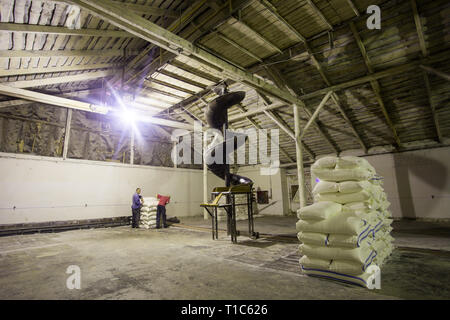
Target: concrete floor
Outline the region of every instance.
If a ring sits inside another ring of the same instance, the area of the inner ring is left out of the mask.
[[[132,229],[128,227],[69,231],[56,233],[10,236],[0,238],[0,299],[353,299],[450,299],[450,223],[396,222],[394,228],[397,248],[381,273],[381,290],[370,290],[351,285],[304,276],[299,270],[295,223],[296,217],[258,217],[255,221],[255,230],[263,234],[259,240],[253,240],[241,235],[236,245],[231,244],[225,233],[219,233],[219,240],[213,241],[209,232],[177,227],[159,230]],[[68,265],[78,265],[81,270],[81,290],[69,290],[66,286]],[[181,224],[196,227],[209,227],[210,223],[199,218],[181,218]],[[247,230],[246,220],[238,223],[238,230]],[[264,234],[277,234],[283,237],[275,238]]]

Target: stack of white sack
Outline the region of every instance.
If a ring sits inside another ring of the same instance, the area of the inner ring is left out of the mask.
[[[155,197],[147,197],[143,198],[144,202],[142,208],[141,207],[140,223],[138,227],[148,229],[157,227],[156,226],[156,216],[157,206],[159,202]]]
[[[388,209],[390,204],[387,200],[380,178],[376,174],[375,170],[365,159],[354,157],[326,157],[317,161],[311,168],[311,174],[320,180],[313,189],[314,203],[298,210],[297,215],[300,220],[296,224],[299,239],[302,243],[299,248],[301,255],[300,264],[303,272],[307,274],[367,286],[371,273],[367,272],[369,266],[374,265],[381,267],[394,249],[391,233],[392,216]]]

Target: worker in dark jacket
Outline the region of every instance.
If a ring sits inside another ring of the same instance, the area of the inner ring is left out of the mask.
[[[159,201],[157,208],[156,224],[156,228],[159,229],[160,227],[160,219],[162,215],[163,228],[167,228],[168,226],[166,223],[166,210],[165,205],[169,203],[170,201],[170,196],[165,196],[158,194],[157,193],[157,198]]]
[[[132,228],[138,228],[139,226],[140,214],[140,210],[142,206],[143,202],[143,198],[140,194],[142,189],[138,188],[137,188],[135,193],[132,198],[132,207],[131,205],[132,211]]]

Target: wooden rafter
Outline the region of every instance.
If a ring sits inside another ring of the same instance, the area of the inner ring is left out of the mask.
[[[41,34],[66,35],[96,37],[119,37],[132,38],[136,36],[124,31],[110,30],[88,29],[71,29],[64,27],[51,26],[41,25],[21,24],[15,23],[0,23],[0,32],[17,32]]]
[[[330,30],[334,29],[333,28],[332,24],[331,24],[321,11],[315,4],[312,0],[306,0],[309,5],[313,10],[322,20],[327,25]]]
[[[381,95],[381,89],[378,81],[373,79],[370,83],[374,92],[379,105],[385,118],[386,122],[391,130],[397,148],[402,145],[397,133],[397,131],[388,113],[383,99]],[[373,74],[374,71],[364,45],[361,39],[354,23],[350,23],[350,27],[364,60],[366,66],[368,70],[369,74]]]
[[[71,66],[43,67],[38,68],[16,69],[11,69],[5,70],[0,69],[0,77],[3,77],[19,75],[24,75],[44,73],[66,72],[71,71],[89,70],[98,69],[115,69],[120,67],[120,65],[115,63],[101,63],[97,64],[83,64]]]
[[[431,113],[435,129],[438,142],[442,143],[443,141],[442,131],[441,130],[437,113],[432,98],[432,93],[430,81],[428,74],[432,68],[420,65],[423,71],[423,76]],[[425,37],[422,24],[418,10],[416,0],[410,0],[414,18],[417,33],[419,39],[419,43],[423,57],[428,57],[428,52],[426,44]],[[447,80],[449,80],[450,76],[447,75]]]

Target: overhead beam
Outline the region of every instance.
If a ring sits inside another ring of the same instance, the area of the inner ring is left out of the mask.
[[[277,112],[273,111],[264,111],[267,117],[271,120],[276,124],[284,131],[296,142],[296,138],[295,133],[285,121],[279,116]],[[306,152],[307,152],[310,159],[315,159],[315,155],[314,154],[307,146],[302,140],[301,143]],[[256,93],[263,99],[265,106],[271,105],[271,101],[263,94],[259,92]]]
[[[250,110],[244,113],[232,116],[229,119],[229,123],[231,123],[244,119],[245,117],[257,115],[263,113],[266,111],[273,110],[281,107],[286,106],[286,104],[281,102],[276,102],[269,105],[255,109]]]
[[[241,20],[237,19],[235,18],[237,17],[232,16],[232,18],[230,18],[232,23],[238,23],[242,26],[248,30],[259,39],[263,42],[269,47],[273,50],[279,53],[282,53],[282,50],[280,48],[270,41],[265,37],[263,35],[256,31],[247,24]]]
[[[269,76],[271,76],[273,80],[279,88],[284,88],[290,92],[293,95],[297,96],[297,95],[293,89],[288,84],[282,75],[275,69],[271,67],[267,68]],[[321,127],[314,121],[312,122],[314,125],[315,129],[319,134],[328,144],[334,151],[337,154],[339,154],[339,150],[323,131]],[[306,105],[302,102],[304,107],[303,106],[303,110],[309,119],[312,115],[310,111],[306,107]],[[300,105],[296,104],[294,104],[298,106]],[[299,100],[302,101],[301,99]]]
[[[330,30],[334,29],[333,28],[332,24],[331,24],[321,11],[314,3],[312,0],[306,0],[309,5],[313,10],[322,20],[327,25]]]
[[[65,83],[83,81],[93,80],[95,79],[107,77],[113,75],[118,71],[115,69],[111,69],[109,70],[91,72],[74,75],[65,76],[57,77],[51,77],[39,79],[27,80],[23,80],[7,82],[1,83],[9,86],[19,88],[29,88],[33,87],[51,85]]]
[[[175,18],[179,18],[180,14],[180,13],[174,10],[165,9],[154,6],[135,4],[136,3],[131,3],[115,1],[113,2],[117,4],[124,8],[129,9],[139,14],[153,15],[158,16],[163,16]]]
[[[381,89],[379,84],[377,80],[371,80],[370,83],[374,92],[379,105],[385,118],[387,124],[391,130],[393,137],[397,147],[401,147],[402,144],[399,137],[396,129],[388,113],[383,99],[381,95]],[[374,71],[368,56],[364,45],[361,39],[354,23],[352,21],[350,24],[350,28],[352,32],[358,46],[360,50],[360,52],[363,57],[364,61],[369,73],[373,75]]]
[[[289,136],[294,140],[295,140],[295,133],[290,128],[286,126],[280,121],[279,120],[272,111],[264,111],[264,114],[274,122]]]
[[[448,81],[450,81],[450,74],[445,73],[445,72],[440,71],[428,66],[422,65],[420,65],[420,68],[425,71],[429,73],[433,74],[442,78]]]
[[[332,92],[328,92],[322,100],[318,107],[317,107],[312,115],[306,124],[301,131],[300,138],[301,139],[303,138],[306,133],[308,129],[315,120],[323,107],[328,101],[330,97],[332,94]]]
[[[96,93],[104,89],[101,88],[99,89],[93,89],[74,91],[62,94],[57,94],[56,96],[64,97],[68,98],[81,97],[91,94]],[[12,99],[14,100],[1,101],[0,104],[0,108],[4,108],[14,106],[24,105],[29,104],[34,102],[30,100],[20,99]]]
[[[130,50],[124,49],[126,50],[0,50],[0,57],[9,58],[13,58],[34,57],[38,58],[43,57],[92,57],[90,56],[109,57],[122,56],[127,57],[136,55],[141,51],[137,50]]]
[[[121,66],[120,64],[114,63],[100,63],[98,64],[83,64],[71,66],[41,67],[36,68],[18,69],[7,69],[9,70],[0,69],[0,77],[14,76],[23,75],[35,74],[46,73],[64,72],[85,70],[100,69],[115,69]]]
[[[293,161],[293,159],[285,149],[278,145],[278,147],[281,152],[289,161]],[[246,118],[257,130],[261,130],[263,128],[255,122],[252,118],[247,116]],[[244,113],[246,112],[246,109],[240,104],[235,105]],[[271,134],[267,133],[267,137],[270,141],[270,135]]]
[[[297,37],[299,41],[304,42],[306,42],[306,38],[299,32],[289,23],[279,14],[277,10],[271,3],[266,0],[259,0],[259,1],[272,15],[286,27],[290,30],[292,34],[293,34]]]
[[[430,81],[428,74],[429,71],[425,70],[423,65],[421,65],[426,90],[429,103],[430,109],[432,116],[438,142],[442,143],[443,141],[442,131],[441,130],[438,117],[432,97],[432,93]],[[416,0],[410,0],[411,5],[413,12],[414,19],[419,40],[419,43],[423,57],[428,57],[429,54],[426,46],[425,37],[422,24],[418,10]]]
[[[357,17],[361,17],[359,16],[361,15],[359,11],[355,5],[352,0],[346,0],[347,2],[347,3],[353,11]]]
[[[108,112],[108,108],[103,106],[96,105],[74,100],[59,97],[52,95],[44,94],[23,89],[18,88],[14,88],[6,85],[0,84],[0,93],[5,95],[14,97],[43,103],[53,105],[69,108],[97,113],[105,114]]]
[[[197,87],[201,89],[205,89],[206,87],[206,85],[202,83],[196,81],[179,75],[169,71],[162,69],[161,70],[157,72],[168,77],[193,86]]]
[[[119,0],[112,0],[116,5],[120,6],[124,9],[130,10],[136,12],[137,14],[141,14],[159,16],[163,16],[175,18],[179,18],[179,12],[174,10],[160,8],[156,6],[145,4],[139,4],[117,1]],[[43,0],[46,2],[65,3],[69,1],[63,0]]]
[[[186,93],[192,95],[196,93],[195,91],[189,90],[185,88],[178,86],[172,84],[164,81],[159,80],[155,78],[151,78],[144,81],[145,86],[146,85],[152,83],[158,84],[178,91]]]
[[[426,44],[421,21],[418,11],[417,4],[415,0],[410,0],[411,6],[413,11],[413,15],[416,27],[419,40],[419,44],[422,52],[422,54],[424,57],[428,56],[428,53],[426,48]]]
[[[236,48],[247,55],[259,62],[263,62],[263,60],[259,57],[247,49],[243,47],[234,41],[230,39],[223,34],[217,31],[216,33],[218,37]]]
[[[432,99],[432,94],[430,81],[428,76],[426,72],[423,72],[424,80],[429,104],[431,113],[432,115],[433,121],[435,128],[437,137],[439,142],[442,143],[443,141],[443,137],[439,122],[438,116],[435,107],[435,105]]]
[[[71,29],[64,27],[51,26],[39,25],[25,24],[11,23],[0,23],[0,32],[18,32],[27,33],[42,34],[82,36],[105,37],[122,37],[131,38],[135,37],[134,35],[124,31],[92,29]]]

